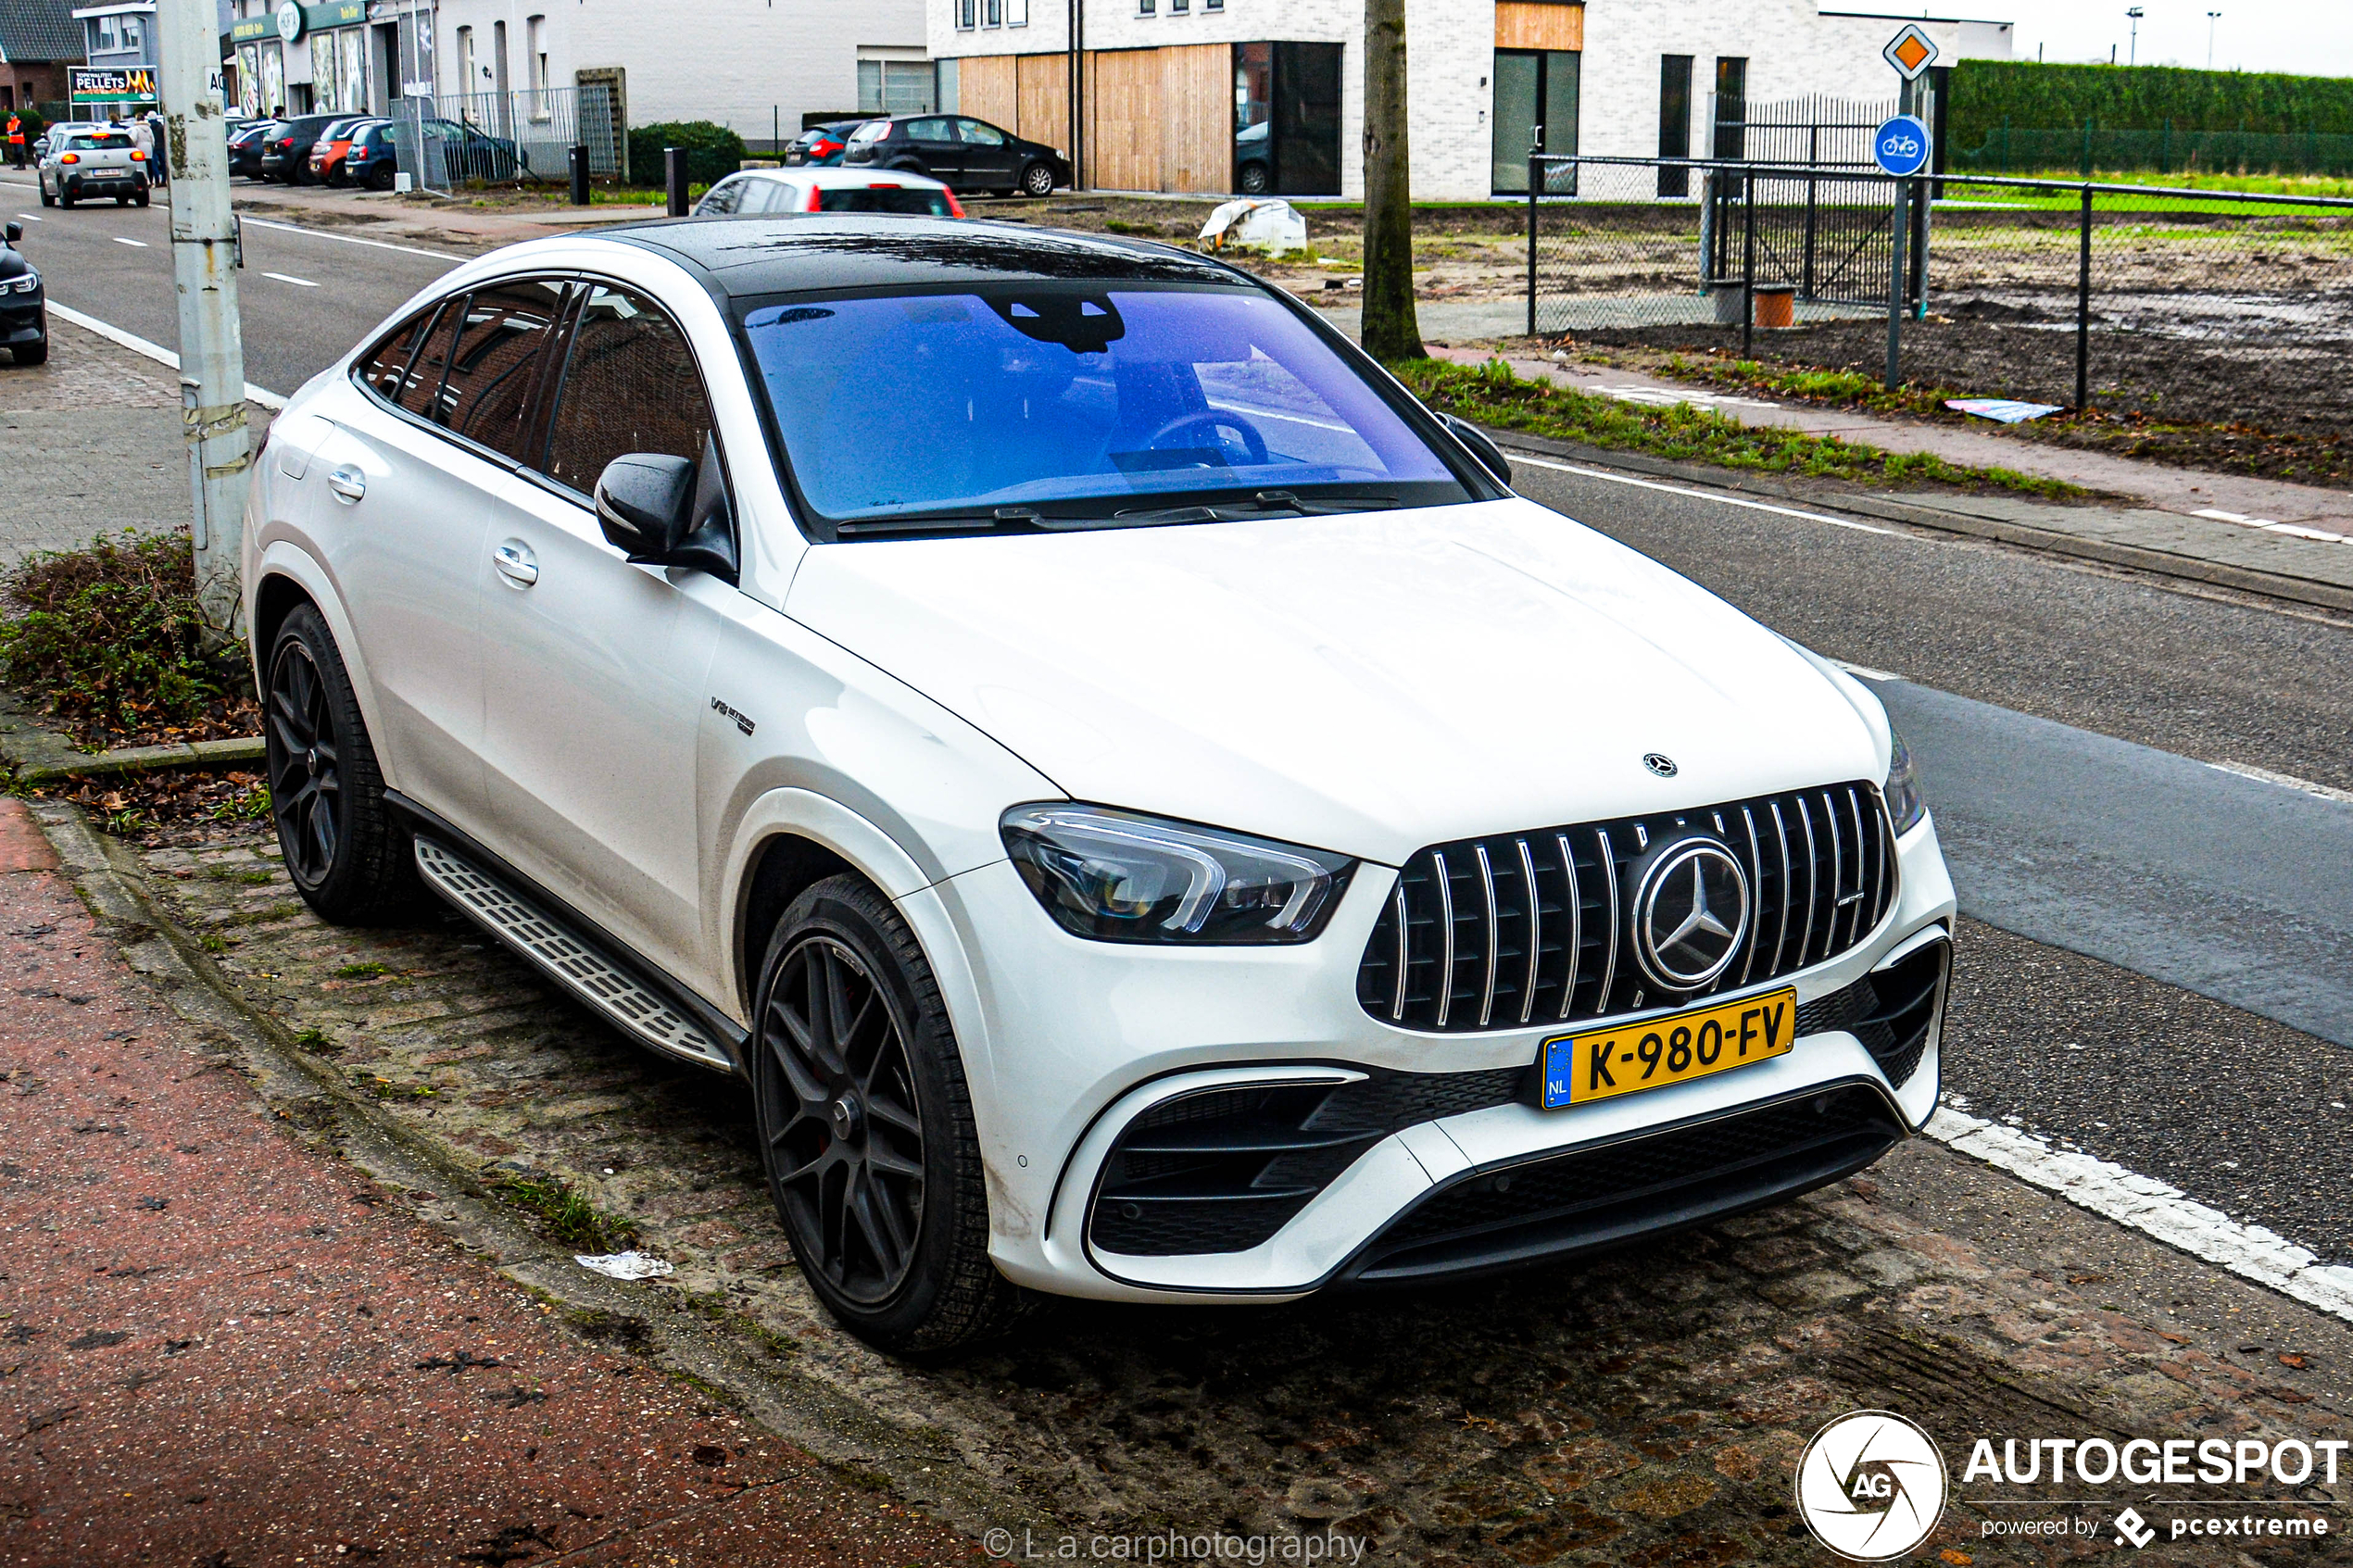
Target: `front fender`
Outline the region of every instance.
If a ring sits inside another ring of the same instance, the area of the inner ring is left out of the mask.
[[[335,582],[319,559],[282,530],[277,537],[268,537],[249,532],[248,538],[262,537],[261,548],[245,582],[246,623],[250,631],[257,623],[253,613],[266,580],[273,576],[292,581],[319,609],[335,641],[370,735],[385,734],[378,717],[374,685],[363,649]],[[404,788],[397,773],[397,758],[379,746],[376,762],[388,787]],[[250,650],[255,663],[257,691],[265,690],[267,651],[255,637]],[[248,514],[247,530],[254,530],[255,519]]]

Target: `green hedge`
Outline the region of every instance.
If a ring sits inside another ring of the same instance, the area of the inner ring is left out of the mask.
[[[673,146],[687,150],[686,172],[689,184],[709,185],[737,170],[747,153],[742,138],[727,128],[709,121],[661,122],[630,129],[629,135],[630,177],[635,184],[658,187],[665,182],[663,149]]]
[[[2169,121],[2176,132],[2353,134],[2353,79],[2201,70],[2169,67],[2120,67],[1968,59],[1955,65],[1948,88],[1948,134],[1954,144],[1981,146],[2007,122],[2014,129],[2082,128],[2088,118],[2100,130],[2161,131]]]

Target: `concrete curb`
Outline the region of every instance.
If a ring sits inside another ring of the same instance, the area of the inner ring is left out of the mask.
[[[1509,454],[1513,450],[1720,490],[1769,496],[1777,500],[1898,521],[1940,532],[1983,538],[2016,546],[2133,569],[2156,575],[2244,591],[2333,610],[2353,611],[2353,588],[2101,539],[2091,538],[1919,501],[1856,492],[1824,493],[1762,475],[1611,450],[1481,426]]]
[[[119,748],[98,753],[78,754],[69,759],[51,759],[26,762],[17,768],[17,783],[29,786],[53,783],[78,776],[94,776],[145,771],[187,766],[212,766],[262,761],[266,751],[263,736],[227,738],[176,745]]]
[[[1043,1537],[1063,1533],[1038,1504],[971,1473],[946,1445],[933,1445],[783,1362],[772,1344],[702,1299],[666,1288],[612,1281],[573,1264],[569,1249],[552,1247],[484,1188],[480,1175],[395,1122],[295,1045],[283,1027],[248,1004],[194,939],[146,894],[145,870],[130,850],[93,831],[80,807],[43,800],[31,808],[65,875],[134,970],[175,1015],[192,1026],[218,1062],[241,1070],[278,1120],[320,1142],[409,1206],[409,1212],[499,1273],[573,1312],[640,1323],[654,1365],[729,1399],[772,1432],[840,1471],[886,1478],[896,1495],[975,1538],[990,1526],[1032,1527]]]

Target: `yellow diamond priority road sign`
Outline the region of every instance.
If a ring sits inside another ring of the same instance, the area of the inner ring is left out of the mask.
[[[1885,58],[1906,82],[1917,80],[1938,57],[1939,50],[1931,39],[1916,24],[1908,24],[1889,42],[1882,52]]]

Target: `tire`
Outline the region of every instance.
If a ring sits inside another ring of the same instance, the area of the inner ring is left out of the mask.
[[[305,603],[289,613],[273,641],[263,699],[267,765],[273,818],[287,871],[298,893],[324,920],[336,924],[380,924],[411,913],[426,901],[409,835],[393,819],[386,806],[382,774],[336,644],[316,608]]]
[[[115,199],[119,207],[127,207],[130,204],[132,198],[128,195],[119,195]],[[140,205],[146,205],[143,199]]]
[[[15,345],[11,351],[14,363],[19,366],[36,366],[44,363],[48,358],[49,343],[45,336],[36,344]]]
[[[393,189],[396,182],[396,170],[389,167],[371,170],[368,182],[368,188],[381,192]]]
[[[56,198],[52,195],[46,182],[37,182],[41,207],[53,208],[57,204]]]
[[[138,193],[132,199],[136,207],[144,208],[150,206],[151,198],[151,191],[143,191]]]
[[[771,1193],[805,1279],[824,1306],[852,1334],[887,1352],[937,1352],[1004,1331],[1026,1313],[1028,1298],[990,1263],[986,1180],[960,1053],[933,974],[913,934],[887,899],[863,880],[845,874],[819,883],[798,897],[780,920],[762,960],[749,1062],[761,1149]],[[844,1004],[851,1015],[848,1030],[838,1025]]]
[[[58,205],[68,210],[73,209],[77,203],[77,198],[73,194],[61,184],[59,189]]]
[[[1034,198],[1042,198],[1051,194],[1057,184],[1053,169],[1044,162],[1033,162],[1023,169],[1020,178],[1020,184],[1023,192]]]

